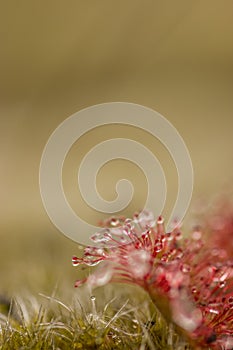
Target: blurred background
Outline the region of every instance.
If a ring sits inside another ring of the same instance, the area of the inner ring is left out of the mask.
[[[72,0],[68,1],[10,1],[0,3],[0,101],[1,165],[0,180],[1,188],[0,253],[1,293],[16,293],[25,288],[38,292],[51,293],[55,286],[60,290],[66,288],[73,290],[73,284],[78,275],[77,270],[71,266],[71,257],[78,252],[78,245],[61,234],[50,221],[43,207],[39,189],[39,166],[43,149],[50,135],[61,122],[77,111],[95,104],[114,101],[131,102],[146,106],[159,112],[172,123],[182,136],[189,150],[193,164],[195,177],[193,197],[189,213],[203,197],[207,203],[218,193],[231,190],[233,163],[232,147],[233,107],[232,89],[233,85],[233,4],[232,0],[212,1],[188,0],[138,1],[127,0],[109,1],[105,0],[91,1]],[[177,176],[175,167],[169,155],[162,145],[148,134],[133,127],[105,126],[89,132],[74,144],[65,162],[63,178],[65,190],[73,209],[93,225],[103,217],[87,206],[80,197],[75,178],[79,163],[94,144],[113,137],[128,137],[139,141],[152,150],[160,161],[166,175],[168,186],[168,194],[164,215],[170,212],[177,194]],[[129,178],[135,186],[135,198],[124,214],[132,215],[133,211],[143,206],[147,187],[143,173],[129,162],[115,160],[104,167],[97,177],[97,188],[104,198],[111,200],[115,198],[114,182],[123,177]]]

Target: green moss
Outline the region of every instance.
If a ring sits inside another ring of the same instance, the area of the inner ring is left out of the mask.
[[[0,350],[17,350],[32,349],[36,350],[65,349],[81,349],[85,350],[98,349],[102,350],[121,349],[129,350],[148,349],[168,350],[177,349],[181,350],[189,349],[185,343],[178,336],[174,331],[171,325],[168,325],[155,308],[152,303],[139,293],[138,298],[134,295],[131,302],[127,301],[102,300],[102,306],[97,308],[99,298],[90,300],[87,296],[87,301],[84,306],[78,301],[69,306],[53,298],[48,298],[47,303],[40,304],[36,299],[32,297],[25,300],[13,300],[1,315]]]

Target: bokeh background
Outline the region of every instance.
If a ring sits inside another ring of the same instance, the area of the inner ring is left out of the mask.
[[[72,290],[77,271],[71,265],[71,256],[78,251],[78,245],[62,235],[51,223],[42,205],[39,188],[39,165],[43,149],[50,135],[63,120],[81,109],[95,104],[114,101],[133,102],[152,108],[167,118],[177,129],[182,136],[190,152],[193,164],[195,179],[193,197],[189,214],[202,198],[207,204],[214,196],[222,191],[231,191],[233,163],[232,149],[233,105],[232,91],[233,83],[233,0],[178,0],[148,1],[126,0],[110,1],[106,0],[90,1],[72,0],[12,1],[0,1],[0,144],[1,169],[0,176],[1,193],[0,252],[1,293],[17,293],[25,288],[38,292],[51,293],[56,285],[58,290],[65,288]],[[93,211],[82,201],[75,182],[78,165],[87,151],[97,143],[109,138],[126,137],[138,140],[153,151],[161,162],[167,178],[168,192],[165,215],[171,210],[177,191],[177,173],[171,159],[162,145],[147,134],[132,127],[108,126],[99,128],[86,134],[72,147],[64,167],[64,187],[73,208],[85,219],[94,224],[101,218],[100,213]],[[127,216],[143,204],[146,191],[145,177],[133,164],[118,160],[105,166],[97,178],[97,188],[105,199],[113,199],[115,195],[114,184],[119,178],[126,177],[135,185],[135,198],[126,211]]]

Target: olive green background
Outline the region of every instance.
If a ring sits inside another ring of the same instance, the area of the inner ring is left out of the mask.
[[[233,103],[232,93],[233,81],[233,0],[176,0],[147,1],[127,0],[112,1],[108,0],[84,1],[77,0],[17,1],[0,1],[0,120],[1,146],[0,150],[1,164],[1,216],[0,225],[1,283],[3,290],[18,290],[21,286],[50,291],[57,281],[70,287],[77,273],[70,263],[71,255],[77,251],[77,245],[60,234],[50,221],[43,207],[39,190],[39,165],[43,149],[50,135],[63,120],[83,108],[99,103],[115,101],[131,102],[147,106],[159,112],[170,121],[182,136],[190,152],[193,164],[195,179],[192,206],[202,197],[207,201],[222,191],[231,191],[233,163],[232,149]],[[87,151],[97,143],[109,138],[124,137],[138,140],[154,152],[163,166],[168,181],[168,197],[164,214],[168,215],[176,198],[177,188],[177,176],[175,167],[169,155],[162,145],[147,134],[132,127],[117,127],[107,126],[90,131],[72,147],[64,166],[64,186],[71,205],[81,217],[93,224],[102,218],[101,214],[92,210],[83,202],[77,189],[76,176],[79,163]],[[114,188],[116,181],[123,177],[130,179],[135,187],[135,199],[126,211],[127,216],[144,204],[147,189],[144,175],[133,164],[118,160],[103,167],[97,179],[97,188],[105,199],[113,199],[116,194]]]

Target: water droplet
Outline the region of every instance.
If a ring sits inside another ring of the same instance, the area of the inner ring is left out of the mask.
[[[160,215],[157,219],[157,223],[158,225],[162,225],[164,222],[164,218],[161,216]]]
[[[163,246],[161,242],[157,242],[159,243],[156,243],[154,248],[154,252],[158,253],[159,252],[163,249]]]
[[[220,281],[219,286],[220,288],[224,288],[226,284],[226,281]]]
[[[111,238],[111,236],[109,230],[104,229],[102,230],[98,232],[97,232],[91,236],[91,240],[97,243],[104,243],[110,240]]]
[[[106,242],[111,240],[112,238],[111,234],[107,229],[104,233],[104,238]]]
[[[96,254],[101,255],[103,255],[104,251],[102,248],[97,248],[96,250]]]
[[[191,269],[189,265],[187,264],[183,264],[181,267],[181,271],[184,273],[186,273],[190,272]]]
[[[118,225],[119,225],[119,219],[113,217],[112,219],[111,217],[110,225],[114,227]]]
[[[209,310],[210,313],[219,314],[219,311],[211,308]]]
[[[179,260],[183,257],[183,251],[180,249],[178,249],[177,252],[178,252],[176,256],[176,259]]]
[[[127,226],[123,226],[122,229],[122,233],[126,235],[127,237],[130,233],[131,232],[129,227]]]
[[[169,255],[165,254],[161,257],[161,261],[163,262],[167,262],[168,260],[168,256]]]
[[[175,235],[176,240],[178,240],[182,239],[182,234],[179,230]]]
[[[78,266],[82,261],[83,260],[75,256],[73,256],[72,259],[72,265],[74,266]]]
[[[169,233],[166,233],[165,239],[168,241],[172,241],[173,239],[174,238],[172,233],[171,232],[167,232]]]
[[[220,281],[225,281],[228,276],[228,273],[227,272],[225,273],[220,277]]]
[[[91,296],[91,300],[94,301],[96,300],[96,297],[95,296]]]
[[[197,289],[194,285],[194,288],[193,286],[191,290],[193,294],[196,294],[197,293]]]
[[[125,223],[125,224],[129,229],[133,229],[134,227],[134,223],[132,219],[128,218],[127,218],[124,223]]]
[[[171,256],[176,254],[177,250],[174,248],[170,250],[169,253]]]

